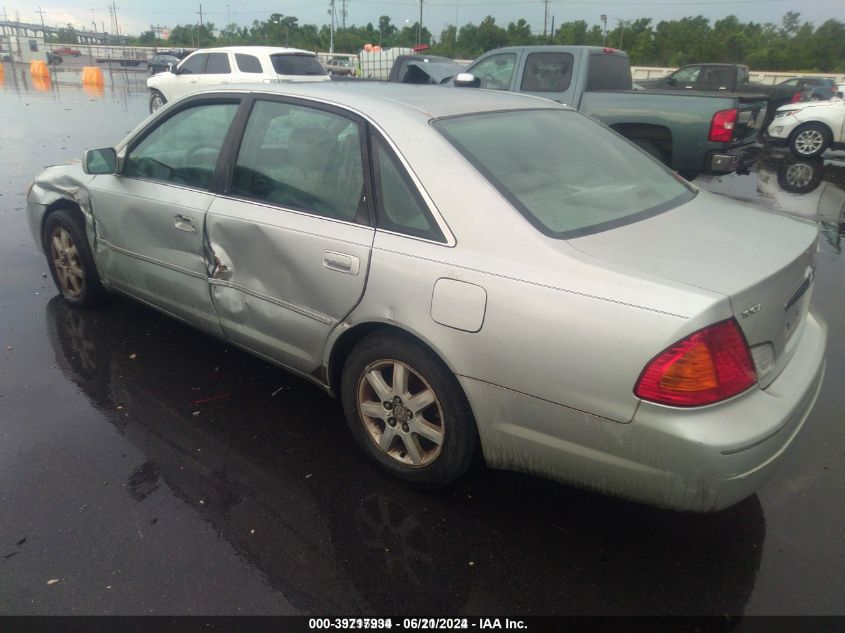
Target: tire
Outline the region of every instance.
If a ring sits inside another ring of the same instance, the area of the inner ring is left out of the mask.
[[[386,472],[405,483],[420,488],[435,488],[447,486],[468,470],[479,446],[477,432],[469,405],[455,377],[436,355],[427,348],[409,339],[393,333],[375,333],[364,339],[352,351],[345,362],[341,385],[341,397],[347,424],[359,447]],[[398,369],[404,370],[406,378],[404,388],[393,383]]]
[[[151,93],[149,103],[149,109],[151,114],[154,113],[163,106],[167,102],[165,98],[161,92],[157,90],[152,90]]]
[[[50,271],[57,288],[67,302],[78,307],[91,307],[100,303],[106,298],[106,292],[99,277],[81,221],[75,213],[67,209],[60,209],[50,214],[46,220],[43,236],[43,244]]]
[[[803,158],[810,158],[820,156],[828,148],[831,143],[832,139],[831,133],[827,127],[818,123],[808,123],[797,128],[790,136],[788,140],[789,149],[796,156]]]
[[[783,190],[795,194],[805,194],[815,190],[821,183],[824,172],[824,163],[822,159],[799,159],[789,158],[781,163],[777,173],[778,183]]]

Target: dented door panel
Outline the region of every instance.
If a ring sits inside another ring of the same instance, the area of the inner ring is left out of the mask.
[[[207,216],[206,227],[209,249],[220,264],[210,280],[212,297],[225,335],[234,342],[307,374],[320,366],[323,346],[329,333],[359,302],[365,287],[374,232],[372,228],[284,209],[221,197],[215,200]]]

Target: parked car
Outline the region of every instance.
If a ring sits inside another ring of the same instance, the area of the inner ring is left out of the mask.
[[[147,80],[147,85],[150,90],[149,110],[154,112],[168,102],[212,84],[247,82],[259,82],[272,83],[294,81],[316,82],[332,80],[314,53],[292,48],[253,46],[235,46],[198,50],[186,57],[172,71],[154,75]]]
[[[69,56],[78,57],[82,54],[80,50],[72,48],[67,46],[57,48],[53,49],[53,52],[60,55],[65,55]]]
[[[829,100],[836,96],[837,86],[834,80],[826,78],[810,77],[796,77],[784,81],[774,86],[770,94],[769,108],[773,115],[778,108],[789,103],[794,103],[802,101],[810,101]]]
[[[329,60],[325,63],[326,70],[329,75],[350,76],[354,74],[355,68],[355,63],[354,59],[336,57]]]
[[[177,65],[181,61],[177,56],[162,54],[157,54],[148,59],[147,63],[151,75],[167,71],[171,65]]]
[[[767,130],[768,141],[773,144],[786,144],[794,155],[804,158],[819,156],[829,148],[841,149],[845,148],[845,135],[842,130],[845,125],[845,101],[839,100],[813,102],[801,102],[787,105],[779,108]]]
[[[638,83],[644,88],[649,89],[718,92],[726,92],[740,94],[766,95],[770,93],[772,86],[751,81],[748,67],[743,65],[719,63],[702,63],[686,65],[663,78],[638,80]]]
[[[159,111],[114,148],[87,151],[81,163],[50,167],[36,178],[27,196],[28,221],[61,294],[74,306],[92,306],[109,290],[126,294],[274,362],[340,396],[352,439],[376,464],[401,481],[424,487],[447,485],[467,470],[479,449],[490,467],[520,470],[651,504],[683,510],[715,511],[749,496],[761,485],[798,434],[815,401],[823,376],[826,327],[810,308],[818,237],[815,223],[771,213],[699,190],[593,119],[550,100],[493,91],[429,89],[394,84],[348,82],[217,88],[196,93]]]
[[[46,55],[47,59],[47,63],[51,65],[57,65],[63,63],[63,57],[55,52],[47,52]]]

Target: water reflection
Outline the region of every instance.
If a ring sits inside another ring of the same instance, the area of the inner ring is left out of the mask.
[[[836,253],[841,253],[841,239],[845,231],[845,162],[834,159],[800,159],[783,152],[770,151],[762,152],[757,161],[758,191],[760,195],[771,201],[775,208],[818,221],[821,231],[828,243]]]
[[[139,504],[158,495],[173,495],[208,522],[227,543],[295,607],[307,613],[546,614],[634,613],[681,614],[742,614],[754,586],[765,538],[765,520],[757,497],[713,516],[684,515],[660,511],[518,475],[478,470],[444,493],[423,493],[405,489],[382,476],[353,448],[338,405],[313,386],[131,302],[118,302],[100,311],[77,311],[55,296],[46,308],[47,332],[59,366],[105,420],[144,456],[125,473],[127,493]]]
[[[820,231],[833,252],[841,253],[841,239],[845,231],[845,155],[835,152],[828,152],[827,158],[803,159],[794,157],[785,149],[767,147],[760,148],[753,160],[749,173],[699,178],[696,183],[707,190],[750,202],[756,205],[814,220],[819,223]]]

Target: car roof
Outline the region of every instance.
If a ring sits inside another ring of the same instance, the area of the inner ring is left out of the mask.
[[[201,92],[244,92],[315,99],[331,104],[342,106],[370,115],[376,120],[387,119],[396,114],[414,111],[425,120],[472,113],[532,109],[572,109],[544,98],[504,91],[391,83],[360,80],[337,82],[293,82],[281,84],[265,84],[247,83],[207,89]]]
[[[317,56],[313,52],[301,49],[284,47],[258,46],[229,46],[225,47],[218,47],[201,49],[194,52],[230,52],[257,55],[265,54],[269,55],[280,54],[305,54],[311,56]]]

